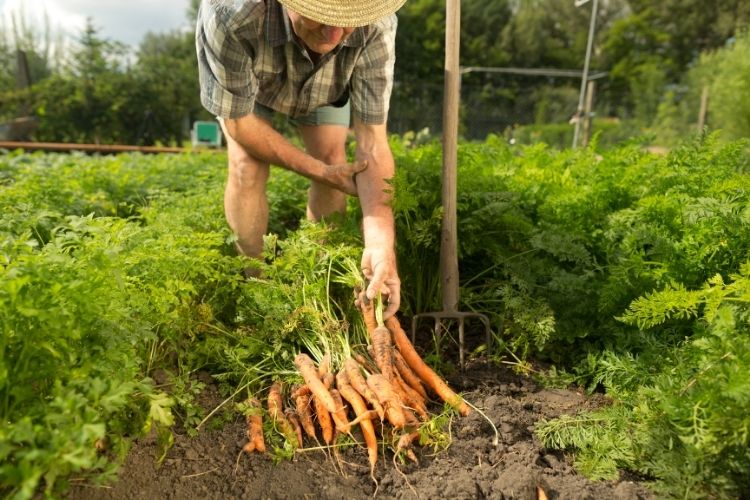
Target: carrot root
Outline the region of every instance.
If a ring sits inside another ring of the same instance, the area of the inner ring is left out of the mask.
[[[334,432],[334,425],[330,413],[322,402],[318,398],[316,395],[312,395],[312,400],[319,427],[320,427],[323,439],[326,444],[330,444],[333,442]]]
[[[329,391],[337,406],[337,410],[331,414],[337,431],[346,434],[350,434],[350,424],[348,421],[346,407],[343,402],[342,397],[337,389],[333,388]]]
[[[287,420],[291,426],[297,439],[297,443],[300,448],[303,446],[303,432],[300,420],[298,416],[294,410],[287,408],[284,413]]]
[[[393,359],[397,371],[403,380],[405,382],[415,391],[420,395],[423,400],[427,400],[427,393],[420,379],[408,365],[401,354],[397,349],[393,349]]]
[[[352,386],[345,370],[341,370],[336,377],[337,386],[342,396],[352,407],[357,417],[355,420],[359,423],[367,449],[370,468],[371,476],[375,482],[374,471],[376,466],[378,455],[378,448],[376,435],[374,426],[370,417],[373,411],[368,409],[364,399]]]
[[[367,384],[373,391],[377,395],[378,399],[385,410],[385,415],[388,421],[396,428],[402,428],[406,425],[407,421],[402,402],[400,398],[393,388],[390,382],[382,374],[372,374],[366,378]]]
[[[461,414],[465,416],[469,414],[471,410],[462,397],[454,392],[422,359],[416,351],[403,330],[398,320],[394,315],[386,320],[386,325],[392,334],[394,342],[408,365],[419,377],[429,387],[444,401],[448,403]]]
[[[318,371],[310,357],[303,353],[299,353],[295,358],[294,362],[308,387],[315,396],[325,407],[329,413],[335,413],[337,409],[336,404],[329,391],[319,377]]]
[[[376,411],[381,421],[385,419],[385,412],[377,397],[377,396],[367,384],[365,378],[360,369],[361,367],[359,363],[351,358],[349,358],[344,361],[344,367],[347,379],[350,384]]]
[[[315,438],[315,428],[312,416],[311,407],[310,394],[300,395],[295,398],[295,405],[297,414],[299,417],[301,425],[307,435],[312,438]]]
[[[250,453],[256,451],[263,454],[266,450],[263,434],[262,421],[262,408],[260,402],[253,398],[249,398],[246,402],[248,408],[246,417],[248,442],[243,447],[243,451]]]

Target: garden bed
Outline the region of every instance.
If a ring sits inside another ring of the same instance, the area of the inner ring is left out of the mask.
[[[390,453],[379,462],[376,476],[379,482],[378,498],[538,498],[540,487],[549,498],[597,498],[634,499],[651,497],[638,479],[622,477],[620,481],[592,482],[573,470],[571,458],[558,451],[544,449],[533,435],[534,424],[540,420],[608,404],[601,395],[586,396],[578,391],[545,388],[507,368],[474,361],[463,374],[450,378],[451,385],[464,393],[467,400],[482,409],[496,426],[500,436],[498,446],[493,446],[494,430],[476,411],[468,417],[454,417],[451,426],[452,444],[447,450],[434,454],[428,449],[417,447],[420,464],[393,464]],[[246,440],[244,418],[238,416],[215,430],[210,424],[194,438],[178,434],[161,467],[156,467],[157,448],[155,438],[140,439],[131,451],[115,483],[105,487],[78,485],[71,490],[70,498],[80,499],[177,498],[365,498],[373,496],[374,485],[369,476],[366,453],[360,448],[350,448],[337,453],[317,450],[299,451],[292,460],[274,464],[268,455],[244,454],[241,449]],[[201,397],[201,404],[210,409],[222,401],[214,386],[209,384]]]

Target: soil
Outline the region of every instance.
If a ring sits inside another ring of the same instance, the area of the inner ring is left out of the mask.
[[[376,473],[378,484],[376,497],[387,499],[438,498],[463,499],[622,499],[644,499],[653,497],[637,478],[622,478],[618,481],[592,482],[573,470],[571,457],[558,451],[545,449],[532,433],[538,420],[600,406],[607,403],[601,395],[587,396],[577,391],[545,388],[507,368],[472,362],[464,372],[448,379],[450,384],[487,415],[499,432],[499,444],[493,445],[495,431],[477,411],[466,417],[454,417],[451,426],[452,443],[447,450],[434,454],[431,449],[416,449],[419,463],[394,464],[390,455],[380,458]],[[280,499],[365,499],[373,496],[376,488],[369,474],[365,450],[356,447],[340,451],[337,457],[327,451],[313,450],[300,452],[292,459],[275,464],[268,455],[241,453],[245,438],[244,420],[239,416],[214,429],[207,426],[195,437],[176,435],[174,444],[160,468],[155,467],[156,443],[152,437],[136,442],[120,472],[118,481],[108,486],[76,486],[67,496],[73,499],[222,499],[235,498]],[[201,405],[213,409],[222,399],[214,386],[209,385],[201,397]]]

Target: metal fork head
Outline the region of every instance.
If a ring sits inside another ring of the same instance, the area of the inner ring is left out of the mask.
[[[485,328],[485,340],[487,348],[490,349],[491,339],[491,331],[489,319],[485,314],[470,312],[446,311],[418,313],[412,319],[411,340],[414,345],[418,321],[422,318],[432,318],[434,321],[434,333],[438,346],[442,337],[447,331],[443,324],[445,320],[456,321],[458,325],[459,357],[459,365],[461,370],[465,370],[465,321],[470,318],[478,318],[483,324]]]

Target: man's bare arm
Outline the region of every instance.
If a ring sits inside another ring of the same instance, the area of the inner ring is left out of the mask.
[[[362,269],[369,282],[366,292],[368,298],[373,299],[379,291],[387,297],[389,303],[384,316],[389,317],[397,311],[400,305],[400,280],[398,276],[395,249],[395,223],[391,205],[392,195],[392,187],[387,181],[393,178],[395,171],[395,165],[388,141],[385,125],[367,125],[355,119],[354,128],[357,142],[356,155],[357,162],[367,162],[368,168],[357,176],[357,186],[363,214],[363,233],[365,245],[362,261]]]
[[[252,114],[240,118],[223,120],[224,130],[252,156],[267,163],[277,165],[297,173],[305,177],[325,184],[338,189],[355,197],[358,193],[353,176],[368,167],[366,163],[357,163],[353,165],[329,165],[315,158],[293,145],[264,120]]]

